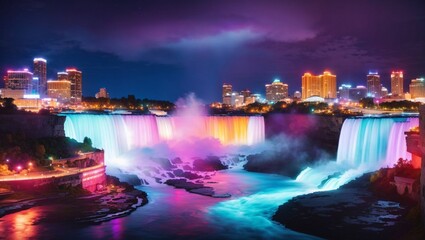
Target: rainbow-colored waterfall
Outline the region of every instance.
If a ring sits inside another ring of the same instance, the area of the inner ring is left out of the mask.
[[[151,115],[118,115],[74,114],[63,114],[66,116],[65,127],[65,135],[81,142],[86,136],[91,139],[94,147],[106,150],[105,157],[107,162],[126,152],[136,148],[153,146],[164,141],[193,137],[202,139],[207,138],[212,138],[217,139],[224,145],[252,145],[264,141],[264,120],[262,116],[206,116],[184,117],[158,117]]]
[[[411,159],[411,154],[406,151],[406,141],[404,133],[411,128],[419,125],[419,121],[417,117],[393,117],[389,118],[369,117],[361,118],[346,119],[343,125],[340,136],[336,163],[312,168],[308,168],[299,174],[296,181],[306,182],[317,185],[319,183],[323,189],[328,190],[337,188],[366,172],[376,170],[382,167],[391,167],[396,163],[399,158],[407,159]]]

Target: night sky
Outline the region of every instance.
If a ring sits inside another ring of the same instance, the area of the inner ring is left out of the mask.
[[[113,98],[134,94],[139,98],[161,99],[174,101],[192,91],[207,102],[220,100],[222,82],[233,84],[235,90],[250,89],[256,93],[264,93],[264,85],[276,78],[288,83],[290,94],[300,89],[302,74],[307,71],[318,74],[327,69],[336,74],[338,83],[366,84],[366,75],[370,69],[379,71],[383,85],[390,89],[390,70],[401,70],[405,71],[405,92],[411,79],[425,75],[425,1],[375,1],[371,0],[351,1],[336,0],[332,1],[240,1],[236,0],[186,1],[164,0],[137,1],[111,0],[93,1],[32,1],[2,0],[0,4],[1,33],[0,44],[0,68],[2,75],[9,69],[32,68],[32,58],[43,57],[48,60],[48,79],[54,79],[57,72],[73,65],[83,71],[83,96],[94,96],[100,87],[106,87]]]

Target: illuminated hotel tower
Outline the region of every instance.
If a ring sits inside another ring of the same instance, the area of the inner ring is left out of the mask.
[[[412,99],[421,98],[425,98],[425,82],[424,78],[418,78],[416,79],[412,79],[411,84],[410,82],[409,88],[411,96]]]
[[[325,71],[323,74],[323,75],[318,76],[321,78],[321,83],[322,87],[321,92],[321,97],[326,98],[335,98],[337,97],[336,92],[337,92],[336,75],[331,74],[329,71]]]
[[[7,71],[7,75],[5,79],[5,85],[6,89],[23,90],[25,90],[28,94],[32,89],[33,73],[29,72],[27,68],[23,70],[16,70],[18,71],[13,70],[9,70]]]
[[[393,71],[391,74],[391,92],[393,96],[403,95],[404,91],[403,90],[403,72],[401,71]]]
[[[275,79],[272,84],[267,84],[265,85],[266,89],[266,99],[268,102],[275,103],[279,101],[284,99],[284,98],[288,97],[288,85],[281,82],[280,81],[279,79]]]
[[[49,80],[51,81],[47,81],[48,89],[48,97],[57,99],[58,101],[62,103],[66,103],[70,101],[71,97],[71,85],[70,81],[66,80]]]
[[[367,85],[368,95],[372,97],[379,97],[381,96],[381,92],[382,86],[380,80],[380,74],[379,76],[378,72],[369,72],[369,73],[367,76]]]
[[[315,76],[309,73],[305,73],[302,77],[302,88],[301,86],[302,94],[302,99],[304,99],[308,98],[312,96],[320,96],[321,94],[321,83],[320,78],[319,76]]]
[[[68,80],[68,73],[66,72],[58,72],[57,75],[57,80]]]
[[[329,71],[325,71],[322,75],[316,76],[309,73],[305,73],[302,77],[302,99],[308,98],[312,96],[318,96],[324,98],[337,98],[337,92],[336,75],[331,74]]]
[[[34,88],[40,95],[41,96],[46,96],[47,94],[47,62],[45,59],[41,58],[34,58],[33,62],[34,70],[34,78],[37,78],[38,80],[38,86],[34,86]]]
[[[65,70],[68,75],[68,80],[70,81],[71,85],[71,103],[77,104],[82,102],[82,72],[74,68],[70,68]]]
[[[222,87],[222,99],[223,103],[227,103],[228,102],[228,98],[232,95],[232,85],[224,83]]]

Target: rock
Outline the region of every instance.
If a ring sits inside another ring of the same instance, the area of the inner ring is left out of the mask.
[[[215,194],[211,197],[218,198],[227,198],[231,197],[231,194],[227,193],[223,193],[225,194]]]
[[[198,194],[206,196],[213,196],[215,193],[213,188],[211,187],[201,187],[203,188],[198,188],[189,190],[189,192]]]
[[[409,204],[402,206],[398,203],[393,201],[391,195],[380,196],[374,192],[370,178],[371,174],[365,174],[365,175],[343,186],[336,190],[323,192],[317,192],[296,197],[281,205],[273,217],[273,220],[279,222],[289,229],[321,237],[327,239],[341,239],[341,235],[345,239],[416,239],[421,239],[421,237],[408,237],[415,225],[411,220],[402,217],[408,215],[409,211],[416,204]]]
[[[182,162],[182,160],[178,157],[171,160],[172,165],[173,164],[181,164]]]
[[[173,166],[170,162],[169,159],[165,158],[152,158],[152,160],[160,165],[164,170],[168,170],[168,171],[172,170]]]
[[[270,173],[274,173],[294,178],[302,171],[307,163],[304,159],[297,155],[300,153],[292,152],[284,152],[264,151],[263,153],[257,154],[247,156],[247,163],[243,166],[245,170],[253,172]]]
[[[173,186],[177,188],[181,188],[183,189],[190,190],[198,188],[201,188],[205,186],[201,184],[197,184],[195,183],[189,182],[185,179],[170,179],[166,181],[165,184]]]
[[[193,169],[197,171],[215,171],[227,169],[228,167],[221,163],[220,158],[215,156],[210,156],[204,159],[195,159],[193,163]]]
[[[185,170],[189,170],[190,171],[194,169],[192,167],[188,165],[184,165],[183,168]]]
[[[184,172],[184,171],[180,169],[175,169],[177,170],[173,170],[173,174],[177,177],[182,177]]]

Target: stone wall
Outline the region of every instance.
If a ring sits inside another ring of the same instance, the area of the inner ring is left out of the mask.
[[[23,134],[30,138],[50,137],[57,136],[65,136],[64,127],[64,123],[66,118],[64,116],[50,115],[28,114],[0,114],[0,133],[6,133]]]
[[[424,225],[425,225],[425,106],[421,106],[420,109],[419,123],[420,127],[420,133],[422,154],[421,169],[421,178],[420,180],[421,184],[420,191],[421,189],[420,196],[421,208]]]
[[[69,174],[64,176],[56,176],[33,179],[21,179],[0,181],[0,183],[5,184],[11,187],[11,190],[20,191],[31,191],[44,190],[54,188],[61,186],[75,187],[80,186],[85,189],[93,192],[97,190],[99,185],[105,185],[106,181],[105,165],[100,165],[102,166],[93,167],[88,170]]]

